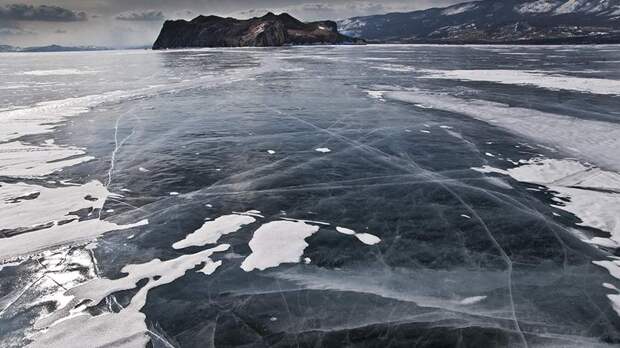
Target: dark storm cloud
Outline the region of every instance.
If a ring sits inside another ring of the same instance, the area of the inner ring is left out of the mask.
[[[61,22],[74,22],[87,20],[87,15],[83,12],[77,12],[58,6],[46,6],[48,5],[35,6],[24,4],[10,4],[0,7],[0,19],[6,20],[25,21],[38,21]]]
[[[151,11],[133,12],[127,12],[119,14],[115,17],[117,20],[130,21],[162,21],[166,19],[162,11],[149,10]]]

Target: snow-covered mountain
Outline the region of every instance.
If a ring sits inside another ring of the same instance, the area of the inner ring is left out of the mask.
[[[421,11],[349,18],[338,22],[341,32],[347,35],[365,38],[372,41],[395,42],[483,43],[508,43],[512,42],[531,43],[620,43],[620,0],[536,0],[532,1],[516,0],[484,0],[463,3],[444,8],[433,8]]]

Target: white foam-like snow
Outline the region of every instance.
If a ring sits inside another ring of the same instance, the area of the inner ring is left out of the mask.
[[[54,226],[46,229],[25,233],[2,239],[2,243],[0,243],[0,260],[6,259],[27,254],[46,249],[72,243],[83,242],[94,239],[108,232],[127,229],[148,224],[148,220],[143,220],[135,224],[121,225],[97,219],[82,221],[74,221],[66,224]]]
[[[41,146],[28,145],[18,141],[8,143],[0,144],[0,176],[15,177],[38,177],[48,175],[67,167],[92,160],[94,157],[85,155],[85,151],[79,148],[68,146],[60,146],[52,144],[45,144]]]
[[[620,246],[620,186],[620,174],[606,171],[574,160],[564,160],[536,158],[529,161],[523,162],[520,166],[505,170],[498,169],[488,166],[473,169],[485,173],[497,173],[511,176],[518,181],[542,185],[558,193],[558,197],[567,198],[568,202],[558,199],[554,205],[558,208],[570,212],[582,220],[580,225],[599,229],[610,233],[611,237],[607,240],[599,239],[589,240],[589,242],[600,244]]]
[[[350,235],[355,235],[356,233],[356,232],[350,229],[341,227],[336,227],[336,230],[341,233],[343,234]]]
[[[369,233],[356,233],[355,237],[365,244],[370,245],[374,245],[380,243],[381,239],[378,237]]]
[[[497,173],[510,176],[519,181],[547,186],[551,190],[556,192],[555,207],[571,213],[581,220],[580,225],[595,228],[610,233],[610,238],[597,237],[589,238],[582,233],[575,233],[578,237],[586,242],[602,247],[616,249],[620,247],[620,196],[620,174],[612,172],[604,171],[591,165],[572,160],[564,160],[536,158],[529,161],[523,161],[520,166],[505,170],[495,168],[488,166],[473,169],[485,173]],[[606,268],[613,277],[620,279],[620,261],[603,260],[593,262],[597,265]],[[620,293],[607,295],[616,311],[620,316]]]
[[[318,226],[310,225],[300,221],[273,221],[260,226],[254,233],[249,245],[252,252],[243,262],[241,267],[244,271],[249,272],[256,269],[261,270],[276,267],[284,263],[299,263],[305,249],[309,245],[304,241],[319,230]]]
[[[381,239],[378,237],[369,233],[358,233],[353,230],[346,228],[337,226],[336,229],[338,232],[347,235],[352,235],[354,236],[363,243],[369,245],[373,245],[377,244],[381,242]]]
[[[474,297],[469,297],[464,299],[459,302],[459,304],[464,305],[470,305],[478,303],[486,299],[488,297],[486,296],[472,296]]]
[[[253,217],[248,215],[232,214],[218,217],[214,220],[205,222],[200,228],[187,236],[184,239],[173,244],[173,248],[177,249],[181,249],[193,246],[203,246],[207,244],[213,244],[217,242],[221,236],[238,231],[240,229],[244,226],[255,222],[257,220]]]
[[[72,213],[84,209],[101,209],[106,199],[111,195],[100,181],[93,181],[83,185],[74,185],[52,188],[22,183],[10,184],[0,183],[0,230],[32,227],[58,221],[76,219],[80,217]]]
[[[116,313],[108,313],[96,316],[91,316],[86,312],[82,312],[72,317],[56,317],[59,315],[68,314],[66,310],[58,312],[48,328],[34,337],[34,342],[28,347],[83,347],[86,341],[88,346],[99,347],[112,347],[116,346],[131,347],[143,347],[149,342],[148,329],[145,322],[146,317],[140,311],[146,303],[148,292],[152,289],[172,282],[181,277],[188,271],[205,262],[205,266],[197,272],[212,274],[222,262],[213,262],[210,258],[214,253],[228,250],[230,245],[220,245],[216,247],[194,254],[181,256],[175,259],[164,261],[157,259],[142,264],[126,265],[121,271],[128,276],[113,280],[102,278],[98,278],[68,290],[64,295],[72,297],[71,304],[77,304],[89,299],[91,304],[97,304],[107,296],[119,291],[137,288],[137,283],[142,279],[148,279],[147,283],[133,296],[129,305]]]
[[[609,260],[602,261],[593,261],[593,264],[597,265],[606,269],[610,274],[613,277],[620,280],[620,261],[616,260],[611,261]],[[614,309],[620,317],[620,291],[614,286],[610,284],[603,284],[604,287],[615,292],[614,294],[608,294],[607,297],[611,302]]]
[[[487,70],[424,70],[428,74],[419,78],[450,79],[466,81],[474,81],[491,82],[505,84],[522,85],[526,85],[555,90],[566,90],[589,93],[607,95],[620,95],[620,81],[611,79],[593,78],[580,77],[557,74],[545,73],[538,71],[489,69]]]
[[[98,71],[90,71],[75,69],[54,69],[52,70],[36,70],[28,71],[21,73],[22,75],[41,76],[49,76],[70,75],[75,75],[94,74]]]
[[[369,67],[373,69],[380,70],[394,72],[413,72],[417,70],[416,68],[410,66],[399,64],[380,64],[382,65],[374,66]]]
[[[458,98],[444,94],[432,93],[416,90],[406,91],[388,91],[384,93],[384,98],[415,104],[422,104],[431,106],[436,109],[460,114],[493,124],[541,143],[557,146],[567,153],[596,164],[601,167],[620,171],[620,140],[620,126],[615,123],[582,119],[525,108],[517,107],[511,107],[507,105],[483,100]]]

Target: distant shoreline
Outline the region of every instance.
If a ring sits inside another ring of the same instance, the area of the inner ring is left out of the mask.
[[[70,50],[42,51],[29,51],[25,50],[7,51],[0,51],[0,54],[8,54],[47,53],[69,53],[92,52],[98,52],[136,50],[159,52],[174,51],[202,50],[219,49],[227,50],[228,49],[268,49],[281,48],[304,47],[345,47],[400,46],[435,46],[454,47],[477,46],[482,47],[505,46],[541,47],[546,46],[550,47],[571,46],[578,47],[593,46],[620,46],[620,39],[619,41],[607,43],[603,42],[599,43],[550,43],[546,42],[536,43],[526,43],[522,42],[506,43],[451,43],[429,42],[418,42],[410,43],[388,42],[384,43],[370,42],[364,45],[344,45],[338,44],[334,45],[330,44],[320,45],[294,45],[276,46],[256,47],[252,46],[238,47],[190,47],[163,49],[154,50],[150,48],[134,48],[136,47],[120,48],[90,49]]]

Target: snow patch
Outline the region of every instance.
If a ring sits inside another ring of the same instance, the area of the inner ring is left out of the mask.
[[[541,143],[547,143],[561,148],[565,152],[594,163],[600,166],[620,171],[620,143],[620,128],[618,124],[600,121],[582,119],[530,109],[518,107],[511,107],[507,105],[483,100],[457,98],[444,94],[431,93],[417,90],[389,91],[384,93],[384,98],[415,104],[425,104],[437,109],[464,115],[501,127]]]
[[[424,70],[428,74],[419,78],[446,79],[452,79],[466,81],[474,81],[491,82],[504,84],[527,85],[554,90],[566,90],[589,93],[607,95],[620,95],[620,81],[609,79],[579,77],[557,74],[551,74],[538,71],[506,70],[489,69],[487,70]]]
[[[377,244],[382,241],[381,240],[380,238],[376,236],[369,233],[358,233],[353,230],[346,228],[337,226],[336,229],[338,232],[347,235],[352,235],[354,236],[363,243],[367,245],[373,245]]]
[[[474,9],[477,7],[477,3],[472,2],[472,3],[459,4],[452,6],[449,7],[445,9],[441,12],[442,15],[449,16],[460,14]]]
[[[459,304],[464,305],[470,305],[481,302],[487,298],[487,296],[472,296],[474,297],[469,297],[464,299],[459,302]]]
[[[236,232],[244,226],[255,222],[257,220],[251,216],[245,215],[234,214],[221,216],[211,221],[206,222],[198,229],[184,238],[184,239],[173,244],[173,248],[177,249],[181,249],[193,246],[203,246],[207,244],[212,244],[217,243],[221,236]]]
[[[241,267],[244,271],[249,272],[256,269],[261,270],[276,267],[284,263],[298,263],[305,249],[309,245],[304,241],[319,230],[319,226],[313,226],[300,221],[275,221],[264,224],[255,231],[249,245],[252,252],[243,262]]]

